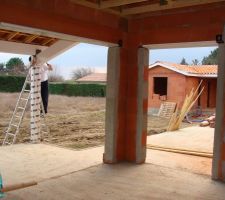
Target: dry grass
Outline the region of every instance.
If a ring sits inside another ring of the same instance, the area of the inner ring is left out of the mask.
[[[50,134],[44,136],[46,142],[65,146],[69,147],[78,148],[91,146],[95,146],[104,143],[104,138],[105,98],[83,97],[71,97],[55,95],[50,95],[49,102],[49,108],[48,113],[46,118],[47,122],[50,132]],[[3,133],[8,124],[16,103],[19,94],[17,93],[12,94],[8,93],[0,93],[0,134],[0,143],[3,138]],[[29,137],[30,127],[29,129],[30,116],[29,112],[26,112],[19,135],[18,134],[17,143],[25,142],[29,141]]]
[[[50,95],[49,102],[49,112],[46,117],[48,127],[50,131],[48,135],[44,135],[44,141],[48,143],[55,144],[67,147],[76,148],[81,148],[93,146],[100,145],[104,143],[105,130],[105,98],[83,97],[71,97],[55,95]],[[0,145],[4,135],[2,134],[7,126],[11,117],[19,94],[17,93],[0,93]],[[162,118],[151,116],[148,119],[148,135],[165,132],[168,124],[169,120]],[[17,143],[28,142],[30,138],[30,114],[28,110],[25,115],[20,132],[17,138]],[[189,124],[183,123],[183,127]]]

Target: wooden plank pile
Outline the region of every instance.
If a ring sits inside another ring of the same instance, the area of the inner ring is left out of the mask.
[[[187,94],[181,109],[179,113],[178,108],[176,108],[176,110],[172,116],[168,126],[167,131],[174,131],[179,129],[182,122],[185,117],[191,109],[195,103],[202,93],[204,89],[204,86],[201,90],[200,87],[203,81],[201,81],[197,88],[196,87],[195,91],[193,87],[191,91],[188,95]]]
[[[167,119],[171,118],[171,117],[173,114],[176,108],[177,103],[173,102],[165,102],[161,104],[160,107],[158,114],[158,116],[164,118],[169,118]]]

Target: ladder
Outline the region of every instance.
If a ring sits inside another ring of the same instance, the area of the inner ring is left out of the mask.
[[[15,143],[17,135],[18,135],[20,128],[25,112],[27,105],[30,99],[31,94],[30,83],[30,69],[27,75],[23,86],[18,98],[14,111],[8,126],[5,132],[5,136],[2,145],[11,145]],[[45,122],[45,118],[43,106],[43,103],[41,103],[42,111],[41,120],[41,128],[40,126],[41,132],[41,136],[42,138],[42,133],[48,133],[48,129]],[[45,131],[42,130],[45,129]]]

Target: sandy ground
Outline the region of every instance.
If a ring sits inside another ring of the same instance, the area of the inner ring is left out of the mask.
[[[44,141],[48,143],[55,144],[77,149],[101,145],[104,143],[105,127],[105,98],[81,97],[71,97],[55,95],[50,95],[49,102],[49,111],[46,118],[47,122],[50,132],[48,135],[44,135]],[[18,93],[0,93],[0,143],[2,142],[3,136],[4,131],[8,125],[10,118],[12,114],[18,97]],[[167,119],[151,116],[149,116],[148,121],[148,135],[150,135],[165,132],[169,120]],[[23,143],[29,141],[29,125],[30,119],[29,112],[27,109],[22,125],[20,133],[17,139],[17,143]],[[181,127],[192,126],[197,124],[191,124],[183,123]]]
[[[49,129],[49,134],[44,136],[44,141],[50,143],[60,145],[67,147],[76,148],[83,148],[87,147],[96,146],[104,143],[105,105],[105,98],[79,97],[71,97],[55,95],[50,95],[49,102],[49,108],[48,113],[46,117],[47,124]],[[0,93],[0,143],[3,137],[3,133],[8,124],[14,108],[18,95],[17,93],[12,94],[8,93]],[[29,125],[30,119],[29,112],[27,109],[22,125],[20,133],[17,139],[17,143],[29,142]]]

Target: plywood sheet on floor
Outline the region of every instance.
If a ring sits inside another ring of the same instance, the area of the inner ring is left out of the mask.
[[[213,128],[205,127],[201,127],[193,126],[195,127],[190,127],[171,132],[167,132],[155,135],[148,136],[147,143],[147,144],[161,146],[171,148],[179,148],[191,150],[196,151],[210,152],[211,154],[213,151],[214,129]]]
[[[41,182],[38,186],[23,189],[8,193],[7,197],[3,200],[29,200],[27,199],[41,200],[45,199],[52,200],[87,200],[138,200],[136,199],[146,200],[153,199],[162,200],[224,200],[225,194],[225,184],[218,182],[214,182],[207,176],[199,175],[179,170],[149,164],[137,165],[125,164],[111,165],[100,165],[65,176]]]
[[[211,158],[195,156],[182,154],[168,152],[155,150],[148,149],[147,151],[146,162],[147,163],[163,166],[170,168],[188,171],[193,173],[202,174],[206,175],[211,176],[212,163],[212,159]]]

